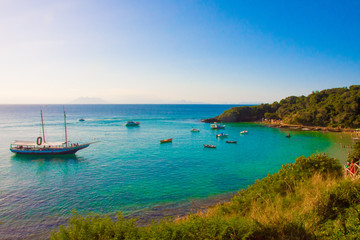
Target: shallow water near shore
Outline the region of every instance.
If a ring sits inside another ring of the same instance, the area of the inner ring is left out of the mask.
[[[66,223],[74,209],[83,214],[90,212],[112,215],[121,210],[124,215],[137,216],[145,222],[157,217],[180,215],[192,210],[196,210],[211,203],[228,199],[230,195],[240,189],[245,188],[256,180],[279,170],[283,164],[292,162],[299,156],[325,152],[344,161],[352,143],[349,134],[282,130],[251,123],[236,123],[226,124],[225,130],[210,130],[210,124],[200,122],[201,119],[217,116],[232,106],[228,105],[66,105],[69,140],[84,142],[101,141],[72,156],[44,157],[13,155],[9,150],[10,143],[15,140],[35,140],[41,133],[39,110],[43,109],[47,141],[60,141],[64,138],[62,105],[41,106],[37,105],[1,105],[0,110],[0,223],[0,235],[4,239],[33,239],[46,238],[51,230],[62,224]],[[125,127],[124,123],[129,120],[140,121],[140,127]],[[221,132],[228,133],[228,138],[218,139],[215,135]],[[160,139],[174,138],[172,143],[160,144]],[[202,144],[215,144],[217,149],[205,149]],[[225,140],[235,140],[238,144],[227,144]],[[198,128],[201,132],[190,132],[191,127]],[[244,130],[248,130],[249,134],[239,134]],[[291,132],[291,138],[284,137]],[[84,117],[84,122],[77,121]]]

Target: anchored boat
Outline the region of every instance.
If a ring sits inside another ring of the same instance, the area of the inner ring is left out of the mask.
[[[224,129],[225,127],[225,125],[220,125],[220,124],[215,122],[214,124],[211,124],[211,129]]]
[[[207,144],[203,144],[204,148],[216,148],[216,145]]]
[[[160,143],[168,143],[172,142],[173,138],[168,139],[160,140]]]
[[[195,128],[191,128],[191,130],[189,131],[194,132],[200,132],[200,130]]]
[[[140,124],[140,122],[128,121],[126,121],[128,122],[124,125],[129,127],[132,126],[139,126]]]
[[[228,134],[222,133],[218,134],[217,133],[216,137],[221,138],[228,137]]]
[[[42,110],[41,113],[42,133],[42,137],[38,137],[35,142],[31,141],[15,140],[10,146],[10,151],[16,154],[31,155],[57,155],[74,154],[78,151],[88,147],[91,144],[96,142],[82,144],[76,143],[69,143],[67,139],[66,116],[65,109],[64,112],[64,116],[65,138],[65,142],[47,142],[45,138],[44,125]]]

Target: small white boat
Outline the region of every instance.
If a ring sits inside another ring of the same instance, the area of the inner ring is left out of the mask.
[[[225,125],[220,125],[220,124],[215,122],[214,124],[211,124],[211,129],[224,129],[225,127]]]
[[[194,132],[200,132],[200,130],[195,128],[193,128],[189,131]]]
[[[240,134],[247,134],[249,132],[246,130],[242,131],[241,130]]]
[[[222,133],[218,134],[217,133],[216,137],[221,137],[219,138],[228,137],[228,134]]]
[[[140,122],[128,121],[127,122],[125,125],[126,126],[139,126],[140,124]]]

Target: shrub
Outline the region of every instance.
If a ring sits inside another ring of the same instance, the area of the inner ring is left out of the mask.
[[[360,235],[360,181],[344,180],[324,194],[315,207],[315,212],[318,216],[319,220],[319,231],[322,236],[335,237],[338,239],[359,239]]]
[[[58,232],[52,232],[50,239],[53,240],[61,239],[62,240],[72,239],[81,240],[96,239],[100,240],[115,239],[139,239],[140,236],[138,228],[135,227],[135,219],[129,219],[131,220],[124,219],[121,213],[118,213],[116,221],[114,221],[108,216],[100,217],[100,215],[91,213],[84,217],[80,215],[76,212],[74,212],[72,217],[69,222],[69,226],[60,226]]]
[[[279,172],[272,175],[269,175],[261,180],[258,180],[252,185],[246,189],[239,191],[232,199],[233,204],[231,207],[232,211],[244,214],[248,212],[251,207],[251,202],[256,201],[265,201],[265,199],[274,199],[279,194],[283,196],[294,191],[295,187],[300,183],[310,178],[316,174],[320,174],[322,177],[326,178],[329,174],[334,177],[339,177],[343,175],[342,167],[336,159],[320,154],[314,154],[309,157],[298,157],[293,164],[285,164]]]

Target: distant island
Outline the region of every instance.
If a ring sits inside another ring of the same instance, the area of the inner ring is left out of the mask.
[[[81,97],[79,98],[78,98],[70,102],[70,104],[110,104],[104,100],[100,98]]]
[[[360,127],[360,85],[354,85],[349,87],[328,89],[320,91],[315,91],[307,96],[291,96],[281,100],[280,102],[275,102],[271,104],[262,104],[255,106],[248,106],[234,107],[226,111],[217,117],[203,120],[205,122],[252,122],[266,120],[277,120],[287,124],[310,126],[315,126],[337,128],[356,128]]]

